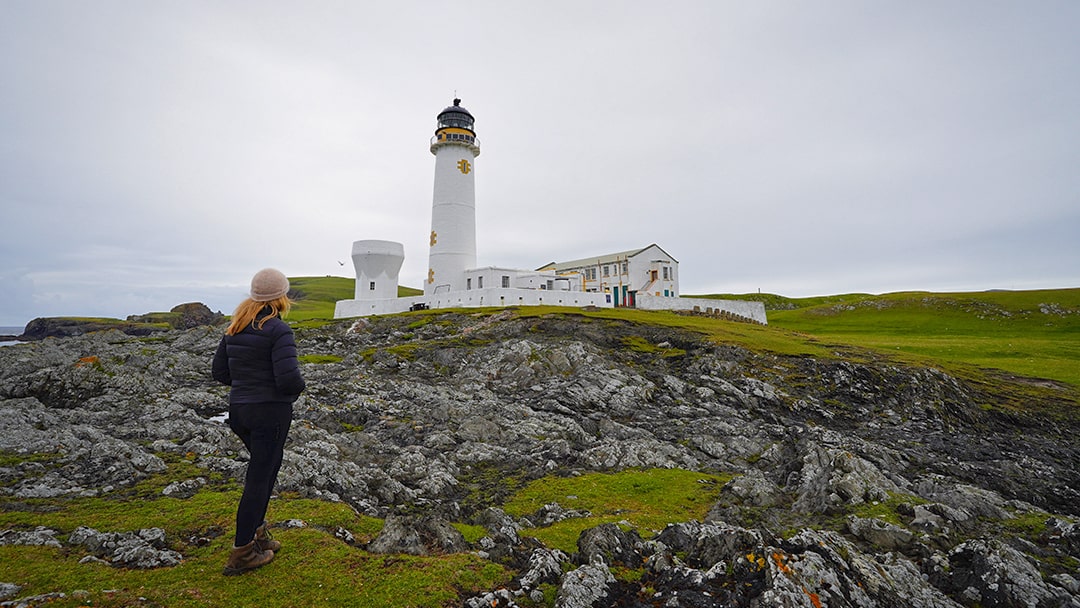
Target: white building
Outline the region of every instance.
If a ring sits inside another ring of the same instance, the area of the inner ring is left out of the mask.
[[[658,245],[652,244],[643,248],[565,262],[553,262],[541,267],[538,271],[554,271],[557,275],[581,276],[582,291],[606,293],[612,306],[634,306],[638,294],[662,297],[679,297],[678,262]]]
[[[355,299],[336,302],[335,318],[399,313],[410,309],[523,305],[594,306],[602,307],[629,306],[652,309],[696,310],[710,313],[723,311],[765,324],[765,312],[762,303],[709,300],[692,301],[679,297],[678,262],[655,244],[639,249],[571,262],[551,263],[534,271],[490,266],[476,268],[475,176],[480,144],[474,129],[474,117],[456,99],[437,116],[437,127],[428,148],[436,158],[429,246],[429,267],[422,296],[397,298],[400,267],[404,259],[404,248],[400,243],[377,240],[362,240],[353,242],[352,257],[356,273]]]

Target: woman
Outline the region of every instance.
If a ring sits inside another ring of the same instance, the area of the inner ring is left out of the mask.
[[[250,454],[243,492],[237,509],[234,545],[224,569],[224,575],[237,575],[269,563],[280,548],[280,542],[271,539],[266,531],[265,517],[270,497],[282,462],[284,445],[292,420],[292,405],[306,386],[300,371],[293,331],[281,318],[288,312],[291,303],[288,297],[289,281],[279,270],[267,268],[256,273],[251,282],[250,296],[238,306],[214,356],[212,371],[214,379],[231,387],[229,401],[229,425],[242,441]]]

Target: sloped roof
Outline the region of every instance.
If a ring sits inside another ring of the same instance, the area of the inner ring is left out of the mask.
[[[537,269],[538,270],[561,270],[569,268],[581,267],[599,264],[606,264],[621,261],[635,256],[655,246],[674,262],[678,264],[678,261],[655,243],[652,244],[636,249],[596,256],[561,262],[551,262]]]

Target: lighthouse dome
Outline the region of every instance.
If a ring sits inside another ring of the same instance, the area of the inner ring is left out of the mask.
[[[469,111],[460,105],[461,99],[454,98],[452,106],[448,106],[438,114],[438,123],[435,133],[430,142],[430,151],[435,154],[437,150],[446,146],[463,146],[469,149],[475,158],[480,153],[479,141],[474,130],[474,117]]]
[[[438,115],[439,128],[451,127],[452,128],[463,128],[472,131],[474,122],[474,117],[468,110],[460,105],[461,99],[453,99],[453,105],[446,108]]]

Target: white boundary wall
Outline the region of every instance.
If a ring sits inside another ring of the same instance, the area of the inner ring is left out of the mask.
[[[452,308],[519,306],[542,305],[578,307],[592,306],[612,308],[609,294],[590,292],[503,288],[485,288],[426,296],[422,295],[380,300],[341,300],[336,303],[334,318],[343,318],[402,313],[417,304],[425,304],[429,309]],[[760,302],[710,299],[705,298],[658,297],[639,293],[635,298],[636,308],[646,310],[673,310],[696,311],[708,314],[718,314],[724,312],[747,318],[765,325],[767,320],[764,304]]]
[[[716,314],[725,312],[751,319],[762,324],[768,324],[764,304],[760,302],[735,300],[722,300],[706,298],[659,297],[638,293],[635,299],[635,308],[647,310],[672,310],[695,311]]]
[[[579,307],[593,306],[600,307],[611,307],[608,294],[599,293],[555,290],[500,288],[487,288],[438,294],[377,300],[341,300],[336,303],[334,318],[358,317],[385,314],[393,314],[408,311],[414,304],[424,304],[431,309],[464,307],[515,306],[540,305]]]

